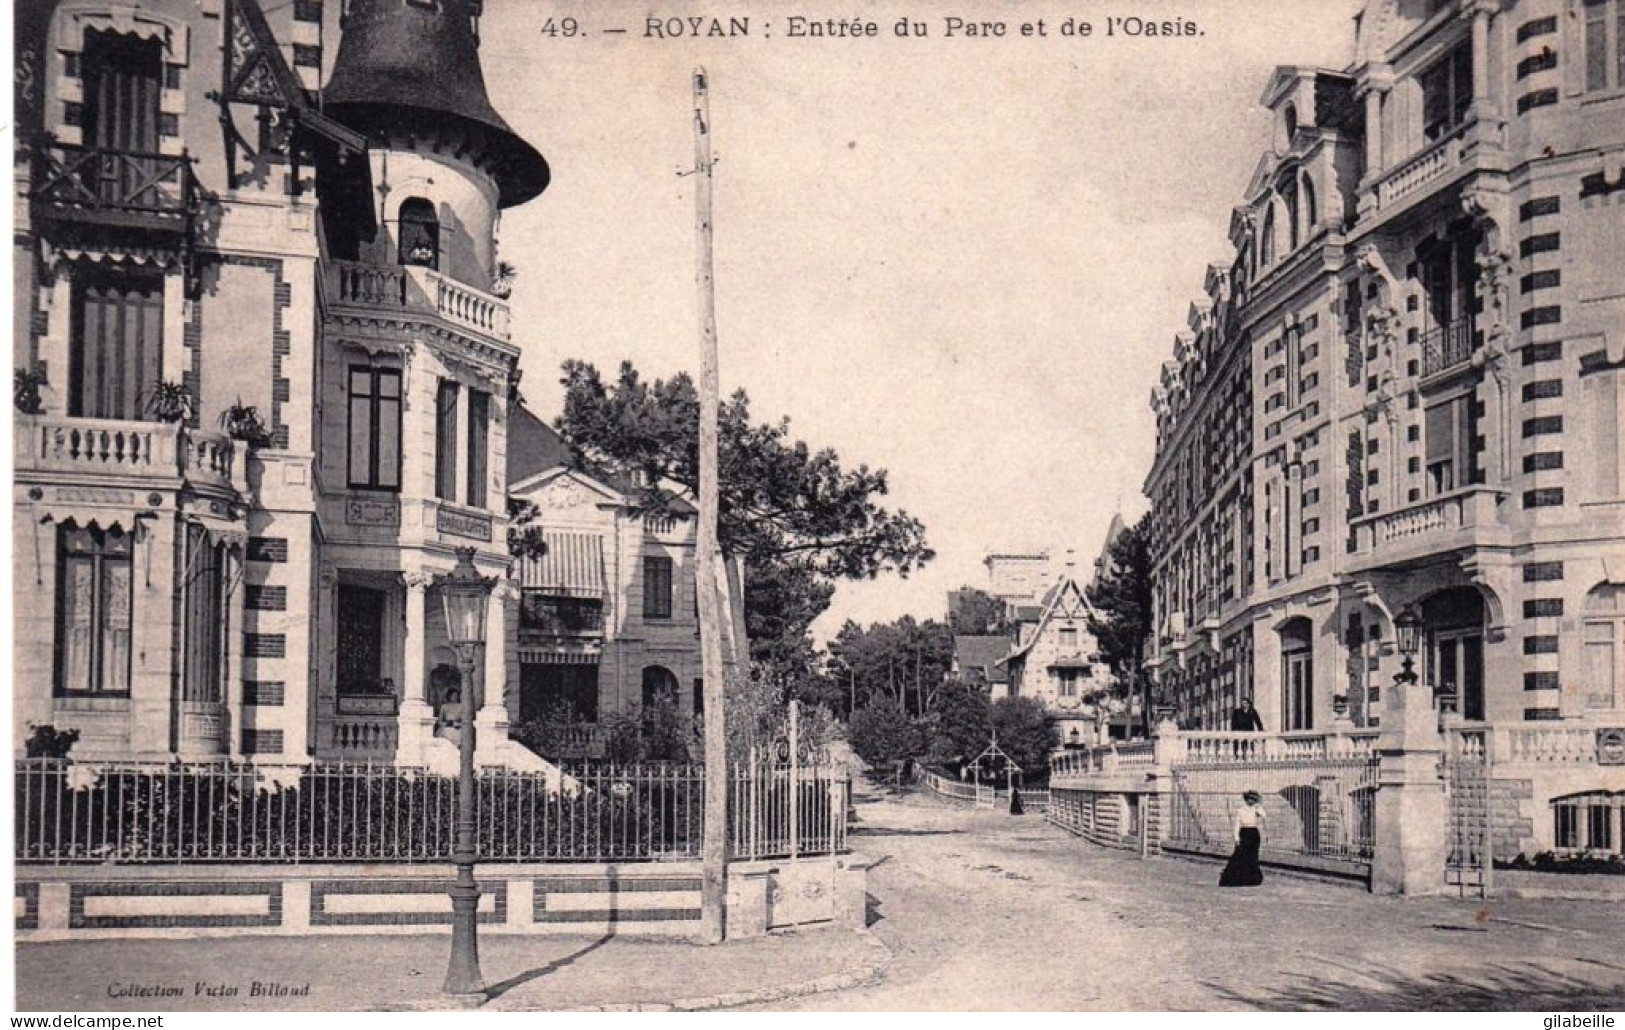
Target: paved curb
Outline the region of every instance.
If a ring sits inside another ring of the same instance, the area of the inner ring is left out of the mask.
[[[788,985],[740,992],[682,998],[668,1003],[637,1003],[583,1007],[558,1010],[569,1012],[695,1011],[716,1010],[746,1005],[765,1004],[788,999],[851,989],[870,985],[880,980],[892,958],[892,952],[881,940],[867,929],[855,931],[872,953],[867,960],[850,970]]]

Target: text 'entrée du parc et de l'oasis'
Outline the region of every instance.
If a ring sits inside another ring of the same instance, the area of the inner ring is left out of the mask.
[[[1194,19],[1127,15],[1029,17],[1018,20],[941,14],[876,17],[832,17],[805,15],[737,16],[647,14],[637,19],[620,19],[608,12],[596,18],[544,17],[539,30],[543,36],[556,39],[577,39],[595,36],[660,41],[778,39],[809,40],[920,39],[979,40],[1014,39],[1188,39],[1206,34]]]

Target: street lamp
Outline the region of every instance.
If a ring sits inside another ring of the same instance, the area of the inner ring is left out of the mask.
[[[485,642],[486,611],[494,577],[481,577],[473,564],[474,548],[458,548],[455,569],[435,579],[443,604],[448,641],[458,657],[463,688],[460,706],[458,804],[453,860],[457,876],[449,892],[453,908],[452,946],[443,992],[450,995],[484,997],[485,989],[478,958],[477,911],[481,892],[473,874],[476,855],[474,799],[475,724],[471,714],[477,709],[473,686],[474,671]]]
[[[1420,633],[1423,623],[1421,618],[1412,605],[1407,604],[1393,621],[1397,636],[1398,648],[1403,658],[1402,670],[1395,678],[1396,684],[1415,684],[1418,678],[1414,670],[1413,659],[1419,648]]]

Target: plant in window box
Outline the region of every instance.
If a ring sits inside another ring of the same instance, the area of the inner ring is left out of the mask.
[[[1333,696],[1332,701],[1332,708],[1334,715],[1341,717],[1347,715],[1349,708],[1349,703],[1347,695],[1343,694],[1338,694]]]
[[[223,411],[220,417],[220,424],[223,431],[234,440],[245,443],[250,450],[268,447],[272,442],[272,436],[256,406],[243,404],[239,401]]]
[[[149,415],[161,422],[173,424],[191,420],[195,410],[195,401],[189,388],[180,383],[167,381],[155,384],[151,389],[146,402],[146,410]]]
[[[44,414],[44,406],[40,388],[49,385],[46,373],[37,369],[25,369],[19,368],[14,371],[14,405],[18,414],[29,415]]]

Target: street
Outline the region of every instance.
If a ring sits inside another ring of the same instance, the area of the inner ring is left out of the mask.
[[[860,792],[853,847],[880,860],[870,875],[871,929],[894,953],[886,978],[872,987],[771,1006],[777,1009],[921,1010],[1556,1009],[1618,1008],[1625,997],[1625,939],[1617,907],[1592,901],[1405,899],[1372,896],[1362,888],[1271,873],[1260,889],[1219,890],[1217,865],[1171,858],[1140,859],[1135,854],[1094,847],[1032,817],[956,808],[930,795],[876,792]]]

